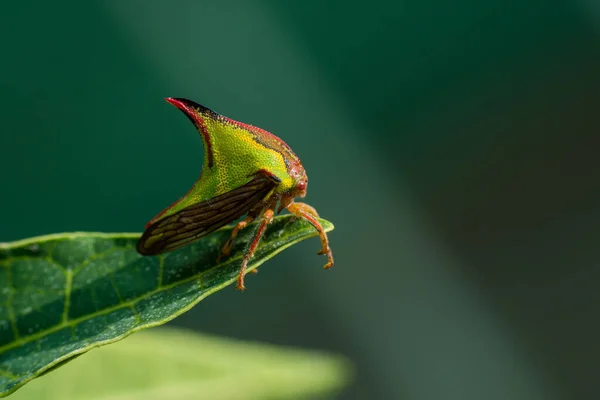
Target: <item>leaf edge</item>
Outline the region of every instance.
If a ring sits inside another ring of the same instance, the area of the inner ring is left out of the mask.
[[[211,294],[221,290],[237,281],[237,279],[233,278],[218,285],[205,292],[189,304],[162,320],[149,323],[138,326],[120,336],[104,341],[100,341],[86,347],[75,350],[60,357],[35,372],[35,374],[24,379],[8,390],[4,391],[0,391],[0,398],[4,398],[12,394],[32,380],[42,376],[56,367],[60,364],[65,364],[88,351],[120,341],[131,335],[140,331],[155,327],[161,326],[187,312]],[[0,250],[4,250],[52,240],[65,238],[72,239],[84,236],[86,237],[119,238],[133,238],[140,237],[142,233],[132,233],[128,232],[120,233],[111,233],[78,231],[43,235],[19,240],[11,242],[0,243]],[[284,250],[296,244],[313,237],[318,236],[318,232],[313,229],[312,232],[303,237],[289,242],[278,247],[265,258],[248,266],[247,271],[253,270],[257,268],[265,262],[271,259]],[[332,232],[335,228],[334,224],[327,220],[318,218],[325,232]],[[217,231],[231,229],[233,225],[228,225]],[[290,216],[284,215],[275,218],[285,218]]]

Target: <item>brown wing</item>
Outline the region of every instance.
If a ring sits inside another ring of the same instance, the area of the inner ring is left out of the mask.
[[[138,243],[137,250],[141,255],[153,255],[172,251],[197,240],[206,235],[235,220],[250,211],[252,207],[265,198],[277,183],[276,178],[259,173],[248,183],[221,195],[215,197],[206,201],[189,206],[174,214],[159,220],[148,227],[143,234]]]

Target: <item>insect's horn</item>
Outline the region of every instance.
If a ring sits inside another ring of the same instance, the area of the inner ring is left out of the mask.
[[[220,116],[213,111],[191,100],[183,98],[169,98],[164,99],[169,103],[181,110],[191,121],[201,135],[203,139],[207,164],[210,169],[213,165],[212,138],[205,122],[208,119],[216,120]]]
[[[214,118],[218,115],[216,113],[208,108],[193,101],[188,99],[182,98],[173,98],[169,97],[164,100],[181,110],[197,127],[199,119],[209,117]]]

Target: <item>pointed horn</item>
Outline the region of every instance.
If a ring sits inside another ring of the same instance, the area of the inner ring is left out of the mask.
[[[179,109],[189,118],[201,134],[203,139],[206,150],[206,153],[208,157],[208,167],[213,167],[213,156],[211,139],[204,120],[207,118],[216,119],[219,115],[210,109],[190,100],[183,98],[175,98],[167,97],[165,100]]]
[[[217,113],[210,109],[191,100],[183,98],[173,98],[169,97],[165,99],[166,101],[182,111],[191,119],[195,125],[197,121],[198,115],[199,113],[201,117],[210,117],[214,118],[219,117]]]

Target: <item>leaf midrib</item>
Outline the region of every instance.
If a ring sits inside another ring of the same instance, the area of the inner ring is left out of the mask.
[[[27,344],[68,327],[73,327],[90,319],[110,313],[125,308],[131,308],[135,317],[140,318],[134,307],[138,302],[162,292],[172,289],[180,285],[199,279],[207,273],[219,268],[223,268],[232,263],[242,259],[244,255],[238,255],[216,266],[210,268],[192,276],[164,286],[160,286],[153,290],[141,296],[135,298],[87,315],[64,322],[47,329],[25,337],[0,347],[0,354],[20,346]],[[231,279],[213,287],[208,290],[196,299],[197,301],[202,299],[230,283],[235,279]],[[273,256],[290,246],[298,242],[300,238],[286,243],[270,253]],[[254,269],[264,260],[260,259],[248,266],[247,271]],[[171,317],[173,318],[188,310],[190,307],[185,307],[179,311],[182,311]],[[316,230],[308,233],[304,238],[316,236]],[[158,255],[159,261],[164,265],[164,255]],[[288,234],[278,239],[284,240],[292,235]],[[155,324],[155,321],[137,326],[143,326]],[[197,302],[192,302],[191,307]]]
[[[73,327],[90,319],[107,314],[122,309],[135,306],[140,301],[164,291],[172,289],[180,285],[190,282],[215,269],[223,267],[234,261],[241,259],[241,257],[235,257],[219,265],[168,285],[160,286],[153,290],[143,295],[127,301],[122,301],[118,304],[74,319],[70,319],[52,327],[34,334],[25,337],[4,346],[0,346],[0,354],[13,348],[18,347],[39,339],[47,335],[68,327]],[[138,317],[137,312],[133,307],[132,312]],[[157,256],[162,258],[165,256]]]

